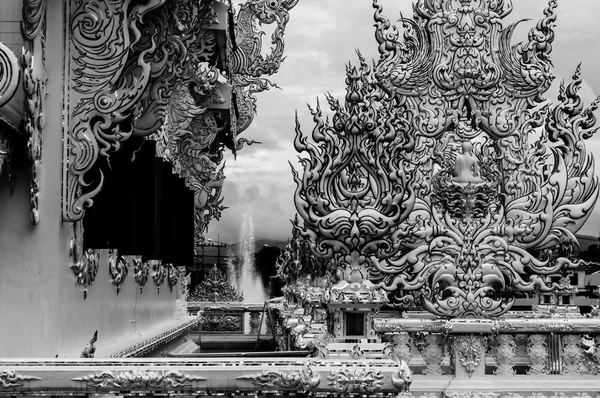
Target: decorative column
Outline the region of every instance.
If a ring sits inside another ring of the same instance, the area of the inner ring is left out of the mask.
[[[515,369],[514,369],[516,354],[516,345],[514,337],[508,334],[501,334],[496,337],[495,358],[497,367],[494,373],[501,376],[511,376],[515,374]]]
[[[415,341],[418,348],[421,353],[426,365],[422,372],[426,375],[442,375],[443,373],[442,364],[445,356],[444,349],[444,336],[439,334],[428,334]]]
[[[528,350],[528,355],[530,363],[530,369],[528,370],[528,374],[533,375],[544,375],[549,373],[548,366],[548,362],[549,356],[548,351],[547,340],[547,336],[539,334],[529,335]]]
[[[580,341],[580,335],[567,334],[562,336],[562,353],[561,357],[562,363],[562,373],[572,375],[580,375],[584,369],[584,357]]]

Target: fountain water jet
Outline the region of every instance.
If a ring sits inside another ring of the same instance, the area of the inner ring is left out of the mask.
[[[252,218],[248,215],[244,215],[242,226],[240,233],[240,245],[238,255],[240,259],[241,271],[241,276],[237,282],[238,291],[243,294],[243,303],[263,303],[267,298],[266,291],[259,276],[257,275],[254,256],[255,248],[255,242]]]

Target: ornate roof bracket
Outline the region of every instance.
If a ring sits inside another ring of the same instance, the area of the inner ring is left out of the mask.
[[[304,223],[294,225],[304,239],[310,240],[313,253],[333,265],[337,278],[350,284],[368,280],[388,292],[390,303],[402,309],[420,308],[442,317],[495,317],[509,311],[517,296],[557,291],[564,287],[548,278],[582,264],[566,256],[549,256],[553,247],[577,245],[575,234],[588,218],[598,197],[598,178],[594,174],[593,159],[584,142],[596,132],[594,110],[598,108],[600,98],[585,108],[578,93],[582,80],[578,67],[571,83],[561,85],[558,103],[539,106],[553,79],[550,59],[557,2],[550,0],[543,19],[531,30],[526,44],[510,44],[516,24],[503,29],[502,21],[513,10],[509,2],[486,0],[476,1],[418,0],[413,19],[402,18],[403,35],[389,22],[377,0],[373,1],[376,36],[381,59],[371,68],[359,54],[360,67],[347,66],[345,106],[328,96],[333,115],[331,122],[324,119],[319,105],[310,111],[316,124],[310,142],[296,126],[295,150],[310,155],[300,160],[303,171],[293,173],[297,188],[295,195],[296,208]]]

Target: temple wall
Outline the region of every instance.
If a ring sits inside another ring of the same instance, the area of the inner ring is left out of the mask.
[[[70,224],[62,221],[61,208],[63,83],[62,85],[64,29],[62,6],[47,8],[47,52],[46,56],[47,94],[45,109],[46,122],[43,135],[41,191],[39,225],[30,224],[29,168],[24,152],[24,139],[19,140],[15,148],[14,191],[11,195],[7,174],[3,172],[0,182],[0,357],[78,357],[94,332],[98,330],[97,347],[107,346],[121,339],[137,335],[144,339],[150,328],[175,320],[176,310],[175,305],[176,291],[170,292],[165,280],[159,294],[150,277],[141,295],[133,277],[133,268],[130,263],[129,273],[118,295],[108,273],[107,250],[101,252],[99,271],[94,285],[88,288],[87,300],[83,300],[83,287],[76,285],[76,279],[70,267],[69,242],[71,235]],[[8,4],[3,1],[0,8]]]

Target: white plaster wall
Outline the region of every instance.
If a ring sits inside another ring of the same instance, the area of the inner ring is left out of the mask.
[[[87,299],[83,301],[83,287],[75,285],[75,277],[69,266],[68,254],[70,234],[69,225],[62,222],[61,206],[62,140],[62,114],[63,88],[62,81],[63,7],[48,7],[47,55],[46,59],[47,77],[46,123],[43,140],[43,168],[40,205],[40,223],[36,226],[30,225],[29,204],[29,178],[27,165],[22,165],[15,173],[15,190],[11,196],[6,175],[0,178],[0,357],[77,357],[95,332],[99,331],[97,346],[108,345],[133,334],[144,335],[147,329],[175,320],[175,307],[176,291],[170,292],[165,280],[159,295],[150,277],[142,295],[133,279],[133,268],[129,269],[129,274],[118,295],[110,280],[106,250],[101,253],[100,268],[95,284],[88,289]],[[6,6],[3,0],[0,8]]]

